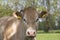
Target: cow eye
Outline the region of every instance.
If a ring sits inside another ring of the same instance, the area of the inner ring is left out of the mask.
[[[23,19],[24,23],[27,24],[27,20],[25,19]]]
[[[27,21],[25,19],[22,20]]]
[[[40,19],[37,18],[35,22],[36,22]]]

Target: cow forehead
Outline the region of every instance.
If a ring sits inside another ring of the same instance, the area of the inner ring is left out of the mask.
[[[38,17],[38,14],[35,8],[29,8],[25,9],[24,13],[24,17],[25,17],[32,19],[30,18],[35,19]]]

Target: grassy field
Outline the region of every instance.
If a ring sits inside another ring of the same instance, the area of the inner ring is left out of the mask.
[[[60,40],[60,33],[38,33],[37,36],[37,40]]]

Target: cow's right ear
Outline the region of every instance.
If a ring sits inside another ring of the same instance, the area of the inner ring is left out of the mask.
[[[19,13],[18,11],[13,13],[13,16],[18,19],[21,19],[23,15],[23,11],[21,10]]]
[[[41,11],[39,14],[39,18],[46,18],[48,15],[47,11]]]

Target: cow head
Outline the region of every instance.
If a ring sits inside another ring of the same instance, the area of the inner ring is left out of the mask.
[[[17,20],[22,19],[23,22],[26,26],[26,36],[29,37],[35,37],[36,35],[36,31],[38,27],[39,18],[45,17],[47,14],[47,12],[45,11],[40,12],[42,13],[38,13],[35,8],[31,7],[27,7],[29,8],[24,8],[26,9],[19,11],[21,12],[17,12],[13,13],[14,17],[18,18],[19,19]]]

